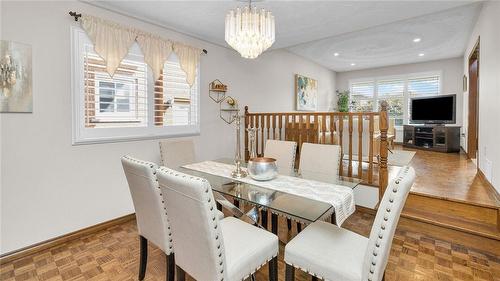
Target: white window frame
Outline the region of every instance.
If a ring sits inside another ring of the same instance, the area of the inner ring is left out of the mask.
[[[409,124],[409,116],[408,107],[410,100],[410,96],[408,92],[408,81],[415,78],[431,76],[439,76],[439,88],[437,96],[443,95],[442,86],[443,88],[443,79],[442,70],[438,70],[434,71],[412,73],[409,73],[400,75],[396,75],[373,77],[357,78],[349,80],[349,89],[352,93],[352,84],[362,82],[372,82],[374,86],[373,102],[374,106],[373,111],[375,112],[379,111],[378,81],[384,80],[399,79],[404,80],[404,98],[403,119],[403,124]],[[402,126],[394,126],[398,129],[402,129]]]
[[[72,133],[72,144],[74,145],[131,141],[188,136],[200,135],[200,65],[198,65],[196,80],[198,84],[196,96],[197,103],[195,124],[166,126],[154,126],[154,84],[152,72],[148,69],[147,93],[148,103],[148,115],[147,126],[139,127],[99,128],[85,128],[84,71],[83,46],[85,41],[89,40],[87,35],[84,30],[76,26],[70,27],[71,47],[71,71]]]
[[[113,113],[107,112],[101,112],[100,109],[101,109],[100,104],[101,104],[100,100],[96,100],[96,110],[95,114],[97,119],[101,119],[105,121],[108,120],[112,120],[114,116],[126,117],[130,118],[129,121],[136,121],[135,115],[136,117],[137,112],[135,109],[136,102],[131,101],[132,97],[128,97],[129,103],[129,108],[133,109],[128,112],[121,112],[117,111],[117,99],[120,99],[120,97],[116,98],[116,84],[119,83],[105,81],[98,78],[94,79],[99,82],[95,86],[95,93],[99,92],[99,99],[100,97],[100,92],[101,88],[99,84],[102,82],[115,83],[115,94],[114,111]],[[134,91],[134,95],[138,96],[137,95],[137,91]],[[121,99],[124,99],[122,96]]]

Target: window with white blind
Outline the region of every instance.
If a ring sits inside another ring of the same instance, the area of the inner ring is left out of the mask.
[[[355,112],[369,112],[374,111],[374,92],[375,94],[374,80],[370,80],[366,81],[352,82],[350,89],[351,93],[351,110]]]
[[[440,77],[437,75],[424,75],[422,76],[413,77],[408,79],[408,99],[409,101],[407,105],[408,115],[408,119],[411,119],[411,115],[410,104],[411,99],[417,97],[434,96],[440,94]]]
[[[409,106],[411,98],[416,97],[438,95],[441,93],[441,74],[438,72],[422,73],[402,75],[390,77],[381,77],[353,80],[349,82],[350,87],[351,111],[355,112],[368,111],[376,111],[380,110],[380,103],[385,100],[388,104],[388,111],[389,117],[395,119],[395,125],[398,126],[408,123],[410,115]]]
[[[389,117],[395,119],[395,125],[403,125],[404,121],[404,103],[405,83],[405,79],[382,79],[377,81],[377,90],[378,106],[381,102],[386,101],[388,105],[388,113]]]
[[[73,96],[73,144],[109,142],[191,135],[199,134],[199,72],[195,84],[190,88],[186,81],[186,74],[181,69],[177,58],[174,53],[167,59],[160,78],[154,82],[152,72],[144,61],[144,57],[137,44],[133,45],[112,78],[106,71],[103,59],[95,53],[92,43],[82,29],[75,27],[72,30],[72,74]]]

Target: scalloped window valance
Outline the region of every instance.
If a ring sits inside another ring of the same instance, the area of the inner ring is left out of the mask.
[[[165,62],[173,51],[179,59],[180,66],[186,74],[187,83],[192,87],[196,77],[196,71],[202,49],[200,49],[159,37],[153,34],[142,31],[89,15],[82,15],[81,22],[82,27],[85,31],[94,45],[95,52],[102,57],[105,62],[107,71],[112,77],[116,70],[129,51],[133,43],[136,41],[144,55],[145,62],[152,70],[155,80],[159,78]]]

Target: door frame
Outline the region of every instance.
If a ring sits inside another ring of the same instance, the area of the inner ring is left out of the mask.
[[[478,148],[479,140],[479,112],[480,76],[480,38],[479,36],[468,57],[467,66],[469,79],[468,80],[468,102],[467,121],[468,119],[467,128],[467,155],[469,159],[476,159],[476,163],[479,163],[479,146]],[[477,60],[476,82],[475,105],[471,105],[472,99],[470,98],[471,92],[471,79],[470,74],[471,64],[475,61],[473,60]],[[475,137],[475,142],[473,147],[471,147],[471,143],[469,140]],[[471,115],[470,107],[474,107],[475,109],[474,115]],[[473,117],[475,117],[475,122],[470,122]],[[471,127],[473,123],[475,123],[475,127]]]

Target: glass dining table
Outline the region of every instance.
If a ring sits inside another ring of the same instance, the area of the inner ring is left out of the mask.
[[[183,167],[178,167],[179,171],[189,175],[200,177],[206,179],[211,185],[219,209],[223,206],[228,209],[237,217],[244,216],[251,219],[252,222],[264,228],[268,229],[267,220],[267,210],[271,211],[271,231],[276,234],[278,230],[278,214],[301,223],[310,223],[320,219],[330,218],[334,221],[334,207],[329,203],[271,189],[243,182],[235,178],[229,178],[195,170]],[[361,179],[342,176],[328,181],[328,183],[349,187],[353,189],[361,183]],[[234,164],[234,160],[227,158],[222,158],[212,161],[227,164]],[[240,202],[246,203],[254,207],[247,211],[240,210]],[[263,214],[259,223],[259,209]],[[300,177],[298,172],[291,176]],[[233,202],[228,201],[227,198],[233,199]],[[242,163],[243,168],[246,164]]]

